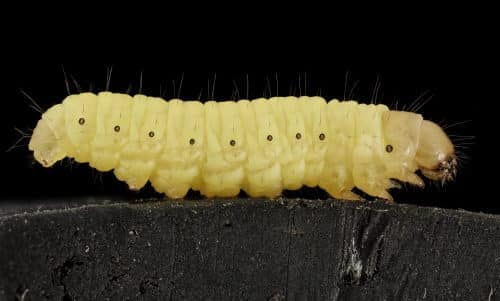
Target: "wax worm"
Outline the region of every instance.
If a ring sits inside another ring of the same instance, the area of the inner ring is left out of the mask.
[[[155,189],[171,198],[183,198],[191,188],[206,196],[233,197],[243,190],[252,197],[277,197],[285,189],[298,189],[305,185],[312,187],[319,186],[337,199],[358,200],[359,196],[351,190],[355,187],[372,196],[392,200],[387,190],[393,187],[391,178],[423,187],[424,183],[415,173],[418,169],[426,177],[434,180],[449,181],[456,175],[457,163],[453,144],[441,127],[416,113],[392,110],[384,105],[363,104],[353,101],[326,100],[320,97],[277,97],[263,99],[216,102],[183,101],[179,99],[164,100],[160,98],[107,92],[85,93],[70,95],[61,103],[53,106],[43,114],[34,131],[29,146],[37,161],[47,168],[67,156],[79,162],[88,162],[90,166],[100,171],[113,171],[118,179],[126,182],[131,189],[138,190],[149,181]]]

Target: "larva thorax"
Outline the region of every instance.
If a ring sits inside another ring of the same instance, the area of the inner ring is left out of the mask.
[[[456,169],[453,145],[440,127],[415,113],[389,110],[385,105],[366,105],[351,101],[326,101],[320,97],[278,97],[263,99],[220,102],[208,101],[203,104],[198,101],[165,100],[141,95],[132,96],[102,91],[97,95],[89,93],[68,96],[62,103],[54,106],[43,114],[34,131],[29,146],[35,157],[43,166],[48,167],[67,156],[79,162],[87,162],[93,167],[101,171],[113,170],[118,179],[126,181],[131,189],[141,189],[149,180],[156,190],[174,198],[183,197],[191,187],[207,196],[235,197],[242,189],[252,196],[276,197],[284,189],[298,189],[302,186],[320,186],[337,199],[360,199],[351,190],[356,187],[373,196],[392,199],[387,190],[392,187],[391,178],[421,186],[423,182],[415,173],[419,168],[425,176],[434,180],[450,180]]]

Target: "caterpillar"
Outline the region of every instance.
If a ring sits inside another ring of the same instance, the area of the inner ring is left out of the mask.
[[[413,112],[390,110],[386,105],[360,104],[355,101],[326,100],[321,97],[275,97],[263,99],[216,102],[184,101],[177,99],[168,100],[138,94],[134,96],[106,91],[97,94],[91,93],[72,94],[43,113],[34,130],[29,145],[35,159],[46,168],[67,156],[103,172],[113,170],[116,178],[127,183],[130,189],[139,191],[149,180],[155,190],[172,198],[183,198],[191,188],[208,197],[230,197],[238,195],[242,189],[251,197],[278,197],[284,189],[295,190],[303,186],[320,187],[335,198],[347,200],[361,200],[360,195],[352,191],[356,188],[371,196],[393,201],[388,189],[395,187],[395,180],[423,187],[425,182],[415,173],[419,170],[424,177],[444,182],[453,179],[457,171],[457,162],[453,143],[441,127]]]

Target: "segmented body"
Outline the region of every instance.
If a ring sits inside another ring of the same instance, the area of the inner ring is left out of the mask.
[[[237,195],[241,188],[252,197],[276,197],[285,189],[298,189],[304,185],[321,187],[334,197],[344,199],[358,199],[351,189],[356,187],[374,196],[390,199],[387,189],[391,187],[389,179],[411,177],[417,168],[413,161],[418,143],[418,132],[404,131],[403,137],[387,113],[391,112],[385,105],[366,105],[351,101],[326,100],[320,97],[277,97],[263,99],[216,102],[183,101],[178,99],[167,101],[160,98],[104,92],[98,94],[86,93],[68,96],[62,103],[51,107],[43,116],[66,156],[74,158],[78,162],[87,162],[99,171],[113,170],[117,178],[128,183],[131,189],[140,189],[149,181],[156,190],[172,198],[181,198],[192,188],[209,197],[214,196],[229,197]],[[416,126],[410,128],[419,128],[422,118],[417,114],[412,114]],[[407,148],[403,155],[393,152],[393,148]]]

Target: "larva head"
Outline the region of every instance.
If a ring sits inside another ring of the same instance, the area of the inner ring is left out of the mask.
[[[384,114],[383,123],[385,142],[386,164],[388,176],[397,179],[420,186],[424,185],[423,181],[413,174],[415,170],[420,170],[425,177],[434,180],[445,182],[453,179],[456,173],[457,163],[454,152],[454,148],[452,143],[446,134],[439,126],[432,122],[423,119],[421,115],[409,112],[397,111],[388,111]]]
[[[60,143],[61,139],[59,131],[64,125],[64,117],[61,105],[56,105],[43,114],[42,118],[38,122],[33,132],[29,145],[29,149],[34,152],[34,156],[37,161],[45,167],[49,167],[66,156],[66,153]]]
[[[436,124],[425,119],[422,124],[418,150],[415,159],[418,166],[424,176],[430,179],[444,182],[452,180],[456,174],[458,164],[456,158],[453,144],[442,128]]]

